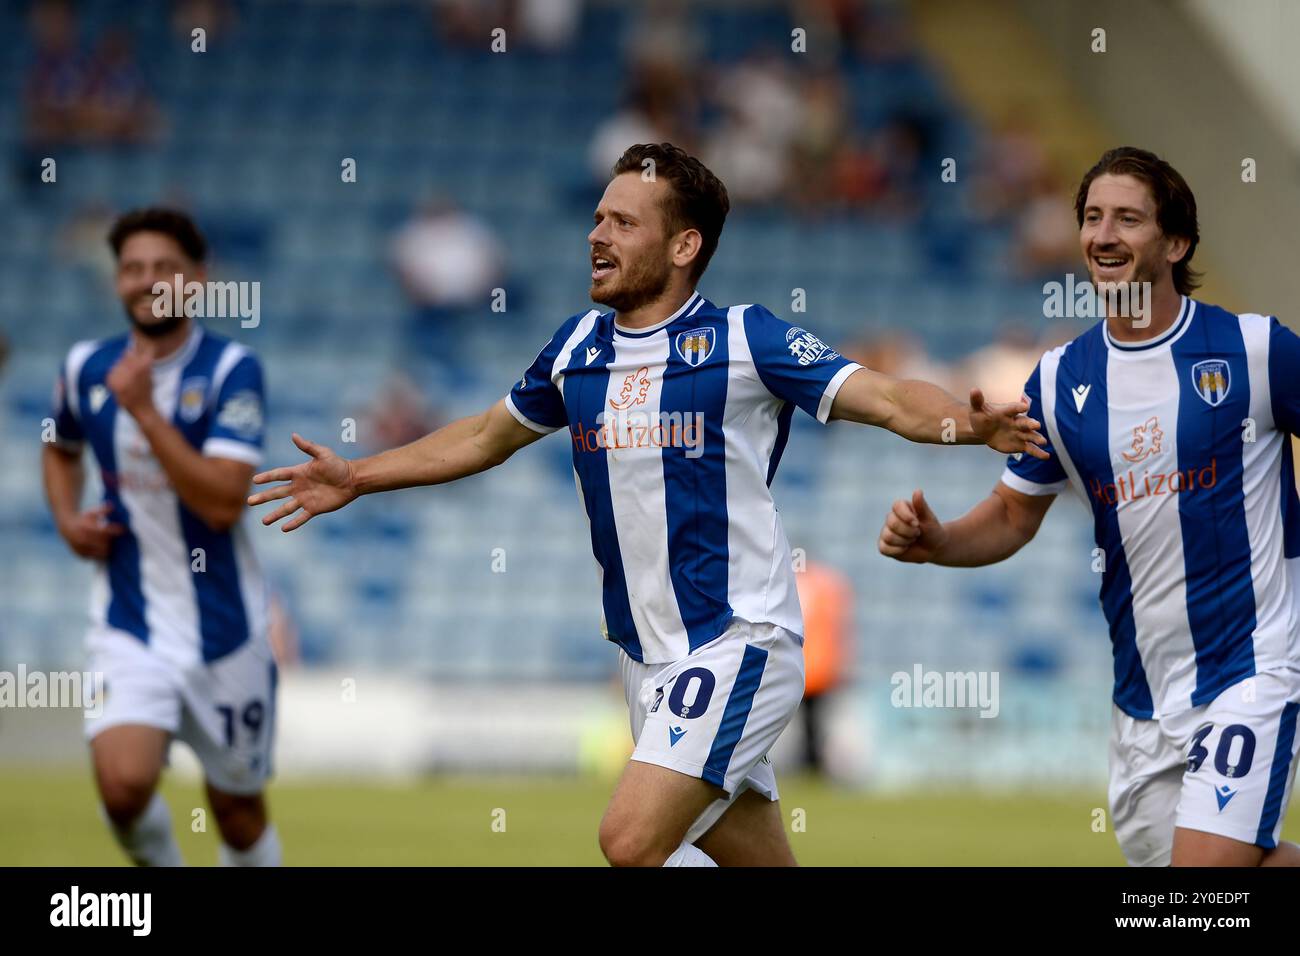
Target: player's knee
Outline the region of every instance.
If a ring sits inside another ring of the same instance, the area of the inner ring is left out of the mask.
[[[223,840],[228,846],[238,850],[248,849],[259,840],[267,824],[265,805],[260,795],[248,797],[210,792],[209,796],[214,816]]]
[[[608,863],[614,867],[661,867],[676,847],[662,847],[661,842],[646,836],[635,828],[611,823],[608,819],[602,822],[599,833],[600,847]]]
[[[155,779],[150,775],[117,772],[100,775],[99,787],[104,810],[110,821],[119,828],[128,826],[143,814],[149,804],[155,788]]]

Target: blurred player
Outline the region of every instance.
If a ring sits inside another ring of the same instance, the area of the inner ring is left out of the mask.
[[[74,553],[97,562],[88,645],[91,671],[104,674],[103,713],[86,721],[98,789],[114,834],[128,855],[141,865],[181,865],[167,806],[156,790],[172,737],[190,744],[204,768],[208,796],[223,841],[219,856],[225,865],[279,865],[281,853],[275,828],[268,824],[262,790],[271,770],[276,674],[267,640],[266,600],[261,571],[239,520],[263,439],[263,387],[260,363],[245,347],[210,334],[179,309],[154,315],[155,282],[204,281],[205,241],[187,216],[169,209],[144,209],[119,218],[108,237],[117,259],[116,288],[131,326],[129,334],[73,345],[57,378],[54,442],[43,449],[44,484],[56,525]],[[88,442],[98,462],[105,494],[101,504],[80,512],[83,483],[82,450]]]
[[[1151,282],[1151,310],[1143,322],[1119,307],[1077,339],[1042,356],[1025,389],[1051,443],[1052,458],[1013,458],[991,496],[958,520],[940,524],[918,490],[889,513],[878,544],[882,553],[900,560],[972,567],[1004,560],[1032,539],[1056,494],[1070,486],[1091,506],[1099,555],[1105,560],[1100,593],[1113,644],[1115,680],[1110,757],[1110,803],[1115,833],[1132,865],[1300,865],[1300,847],[1278,841],[1294,776],[1300,696],[1300,510],[1288,437],[1300,431],[1300,339],[1272,317],[1233,313],[1190,299],[1197,275],[1188,268],[1199,238],[1194,196],[1170,164],[1141,149],[1111,150],[1085,175],[1075,200],[1082,250],[1094,283]]]
[[[592,267],[591,299],[610,308],[579,313],[564,323],[507,396],[481,415],[462,419],[402,448],[352,462],[295,435],[294,442],[314,460],[258,475],[256,482],[288,482],[250,497],[252,505],[287,497],[263,522],[285,519],[287,532],[366,493],[451,481],[501,464],[517,450],[551,432],[567,428],[581,501],[585,507],[603,585],[603,633],[621,648],[621,668],[636,746],[599,829],[602,852],[615,865],[793,864],[767,751],[790,720],[803,694],[802,624],[789,548],[768,488],[784,448],[796,406],[823,423],[836,418],[881,425],[917,441],[987,442],[1002,450],[1041,452],[1024,404],[986,407],[977,391],[966,406],[927,382],[893,380],[848,362],[810,332],[787,324],[759,305],[716,306],[694,290],[716,246],[729,205],[724,186],[698,161],[665,144],[631,147],[617,163],[588,237]]]

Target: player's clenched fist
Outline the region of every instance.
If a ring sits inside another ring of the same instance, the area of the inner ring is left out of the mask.
[[[105,503],[91,509],[75,513],[70,518],[58,522],[58,530],[73,552],[84,558],[99,560],[106,559],[109,555],[113,539],[124,533],[124,526],[107,520],[113,509],[111,504]]]
[[[109,371],[105,381],[106,386],[113,394],[119,406],[130,414],[139,417],[140,412],[153,406],[152,357],[141,350],[133,348],[127,350]]]
[[[928,505],[921,490],[917,488],[910,502],[901,498],[896,501],[887,516],[878,541],[878,548],[882,554],[904,562],[923,563],[930,561],[947,540],[947,533]]]
[[[337,510],[357,497],[351,462],[340,457],[327,447],[311,442],[294,433],[292,439],[299,449],[311,456],[312,460],[296,466],[279,468],[254,475],[253,482],[258,485],[282,480],[286,483],[249,496],[247,501],[250,506],[288,497],[286,502],[262,518],[262,523],[269,526],[301,509],[302,513],[296,515],[282,526],[282,531],[291,531],[306,523],[312,517]]]

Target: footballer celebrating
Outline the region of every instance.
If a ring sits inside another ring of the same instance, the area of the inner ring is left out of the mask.
[[[1199,238],[1194,196],[1177,170],[1148,151],[1126,147],[1108,151],[1082,179],[1075,201],[1082,250],[1094,283],[1150,283],[1150,302],[1142,317],[1109,301],[1106,318],[1072,341],[1043,355],[1025,390],[1049,440],[1050,458],[1014,456],[991,495],[955,521],[940,523],[919,491],[895,503],[879,536],[879,551],[898,560],[974,567],[1003,560],[1031,541],[1056,494],[1070,487],[1090,506],[1104,567],[1099,596],[1113,643],[1114,673],[1109,799],[1115,834],[1130,865],[1300,865],[1300,847],[1279,840],[1295,772],[1300,694],[1300,513],[1289,437],[1300,432],[1300,339],[1271,316],[1234,313],[1190,298],[1197,278],[1189,266]]]
[[[55,440],[43,449],[44,485],[56,525],[74,553],[97,563],[88,644],[91,671],[103,675],[102,712],[85,719],[96,781],[110,829],[130,858],[140,865],[181,865],[168,808],[156,789],[173,737],[189,743],[202,765],[210,803],[221,835],[220,861],[226,865],[279,865],[281,853],[275,828],[268,824],[262,790],[271,770],[276,674],[267,638],[266,593],[257,561],[240,523],[250,479],[260,459],[263,430],[263,384],[260,363],[248,349],[205,331],[183,308],[155,308],[155,283],[204,282],[205,240],[187,215],[167,209],[143,209],[120,217],[108,237],[116,259],[116,287],[131,327],[126,335],[73,345],[56,380]],[[105,494],[100,504],[82,512],[83,450],[88,443],[97,461]]]
[[[451,481],[499,465],[525,445],[563,428],[570,440],[580,500],[586,512],[602,587],[603,633],[618,647],[635,748],[599,827],[600,847],[611,865],[789,865],[795,863],[783,826],[768,750],[792,718],[803,693],[802,623],[789,547],[769,490],[797,407],[823,423],[835,418],[880,426],[916,441],[986,443],[1001,451],[1044,455],[1036,423],[1024,415],[1027,403],[987,406],[977,391],[965,405],[930,383],[894,380],[846,360],[806,329],[792,326],[759,305],[717,306],[695,290],[720,237],[729,204],[724,185],[697,160],[671,144],[631,146],[616,164],[589,233],[592,301],[609,308],[585,310],[564,322],[507,396],[482,414],[462,419],[402,448],[352,462],[296,435],[293,440],[312,460],[258,474],[256,483],[285,482],[249,497],[250,505],[286,499],[262,520],[291,530],[366,493]]]

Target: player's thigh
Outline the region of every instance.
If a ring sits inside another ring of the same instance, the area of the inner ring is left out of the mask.
[[[726,810],[718,822],[694,844],[720,866],[797,866],[796,861],[786,833],[779,803],[764,796],[753,790],[745,790]]]
[[[250,798],[260,794],[271,774],[276,712],[277,672],[266,641],[250,639],[245,645],[216,661],[192,669],[185,674],[183,718],[177,736],[193,749],[202,766],[207,783],[221,793]]]
[[[1212,866],[1235,867],[1252,867],[1259,866],[1266,852],[1256,845],[1216,834],[1177,826],[1174,835],[1171,864],[1177,867],[1188,866],[1199,867]]]
[[[627,765],[617,785],[600,826],[599,837],[602,851],[613,865],[660,865],[683,841],[690,826],[713,802],[723,796],[722,789],[697,777],[657,765],[634,760]]]
[[[179,726],[181,703],[178,672],[135,636],[113,628],[98,627],[88,636],[89,670],[96,675],[96,699],[84,712],[84,733],[88,740],[97,786],[109,815],[119,824],[145,808],[165,765],[170,738]]]
[[[120,724],[103,729],[90,740],[90,747],[96,784],[105,807],[116,822],[122,823],[144,810],[156,787],[165,763],[170,739],[169,732],[157,727],[140,724]]]

